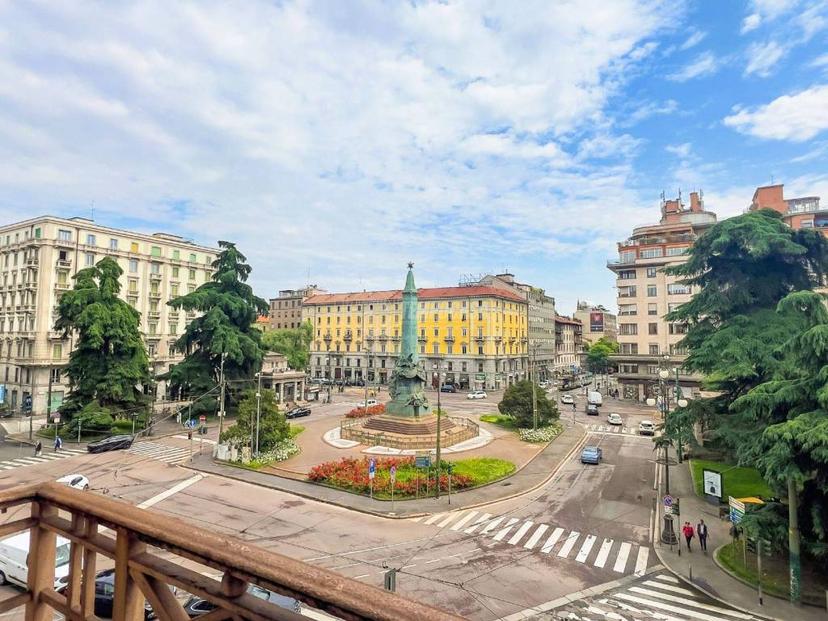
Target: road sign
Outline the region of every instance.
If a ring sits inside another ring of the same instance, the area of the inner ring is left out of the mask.
[[[4,384],[0,384],[0,404],[5,403],[6,397],[6,385]]]
[[[729,498],[729,515],[730,521],[734,524],[739,524],[744,516],[745,512],[745,504],[741,501],[731,496]]]
[[[715,471],[704,469],[703,472],[703,477],[704,493],[713,496],[720,499],[722,495],[722,478],[721,473]]]
[[[369,471],[368,471],[370,480],[371,478],[372,480],[375,476],[376,463],[374,459],[370,459],[369,462]]]
[[[59,413],[53,413],[52,416],[52,422],[56,424],[59,423],[60,423],[61,418]]]
[[[395,483],[396,475],[396,466],[392,465],[390,468],[390,479],[393,485],[394,481]]]
[[[200,423],[202,423],[202,424],[206,422],[206,417],[205,415],[201,415],[199,418]]]
[[[431,463],[431,459],[429,455],[425,455],[421,456],[415,456],[415,467],[420,468],[426,468],[430,467]]]
[[[672,496],[670,495],[665,495],[663,498],[663,503],[665,507],[672,507],[673,505],[674,500]]]

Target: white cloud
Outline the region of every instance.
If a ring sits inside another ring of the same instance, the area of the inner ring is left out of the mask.
[[[662,102],[652,101],[643,103],[634,109],[628,114],[622,116],[621,124],[626,127],[634,125],[644,120],[653,116],[666,115],[672,114],[678,110],[678,102],[673,99],[669,99]]]
[[[788,50],[783,46],[774,41],[770,41],[766,43],[755,43],[750,45],[747,51],[748,62],[744,72],[747,75],[755,74],[761,77],[768,77],[776,65],[783,57]]]
[[[751,109],[735,109],[733,114],[724,118],[724,124],[743,133],[766,139],[787,140],[798,142],[809,140],[828,128],[828,85],[819,85],[794,94],[779,97],[768,104]]]
[[[696,30],[682,43],[679,49],[684,51],[696,46],[697,45],[706,38],[707,34],[706,32]]]
[[[810,66],[819,68],[822,67],[828,67],[828,53],[825,53],[811,61]]]
[[[716,72],[719,67],[719,62],[714,54],[708,51],[701,54],[693,61],[675,72],[667,76],[670,80],[681,82],[710,75]]]
[[[799,0],[752,0],[749,4],[749,13],[742,22],[741,33],[745,34],[757,28],[765,21],[770,21],[791,10],[799,3]]]
[[[686,158],[690,155],[692,146],[689,142],[676,145],[668,145],[665,150],[681,158]]]

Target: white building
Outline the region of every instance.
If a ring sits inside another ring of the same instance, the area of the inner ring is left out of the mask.
[[[48,215],[0,227],[0,382],[6,386],[6,402],[13,411],[20,411],[25,400],[31,398],[33,414],[43,414],[59,407],[68,391],[67,381],[62,372],[72,348],[72,338],[65,339],[53,328],[60,296],[73,287],[73,275],[79,270],[93,265],[106,256],[115,258],[123,270],[120,295],[141,313],[141,326],[154,374],[162,373],[182,357],[174,351],[173,345],[193,315],[175,310],[165,305],[169,300],[195,289],[210,277],[218,249],[198,246],[178,236],[159,233],[150,235],[105,227],[83,218],[65,219]],[[162,381],[156,389],[161,398],[167,389]]]

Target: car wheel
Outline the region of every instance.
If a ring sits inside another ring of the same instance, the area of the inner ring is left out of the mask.
[[[4,572],[0,571],[0,585],[4,585],[8,584],[8,581]]]
[[[84,485],[83,489],[84,491],[88,491],[90,488],[89,484],[88,483]]]

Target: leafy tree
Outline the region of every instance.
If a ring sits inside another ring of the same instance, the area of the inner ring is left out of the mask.
[[[512,417],[519,428],[531,428],[534,422],[533,411],[532,382],[525,380],[514,383],[507,388],[498,407],[500,413]],[[550,424],[554,420],[558,419],[559,413],[556,404],[548,399],[544,390],[536,386],[535,392],[537,401],[538,422],[541,426]]]
[[[65,370],[72,391],[59,410],[68,419],[92,402],[111,411],[134,410],[149,403],[143,391],[152,385],[148,359],[139,328],[140,313],[118,297],[120,287],[119,278],[123,272],[114,259],[106,257],[93,266],[79,271],[74,277],[75,286],[61,297],[55,329],[63,331],[66,337],[71,331],[76,333],[74,347]]]
[[[259,453],[267,452],[275,448],[280,442],[289,437],[289,426],[283,413],[279,411],[274,392],[270,390],[266,390],[261,393],[261,400],[259,422]],[[257,404],[254,390],[246,390],[239,401],[237,415],[235,423],[222,433],[221,441],[243,446],[251,446],[252,439],[255,433]]]
[[[295,370],[306,370],[310,360],[309,347],[313,337],[313,328],[311,322],[302,322],[298,328],[266,331],[262,336],[262,345],[264,349],[285,355],[289,367]]]
[[[88,404],[81,410],[75,414],[69,423],[62,429],[71,436],[75,436],[79,431],[89,433],[97,432],[106,433],[110,431],[114,423],[114,419],[111,412],[108,408],[101,407],[99,403],[93,401]]]
[[[609,368],[609,356],[619,351],[619,344],[615,341],[610,340],[607,337],[603,337],[589,346],[587,350],[586,365],[588,370],[593,373],[603,373]]]
[[[196,312],[201,314],[189,323],[184,333],[176,342],[176,348],[186,353],[185,359],[162,377],[169,380],[172,388],[192,397],[197,397],[209,391],[220,381],[221,358],[225,356],[224,368],[226,381],[250,379],[261,366],[262,357],[261,332],[253,326],[257,317],[268,310],[266,301],[254,295],[252,289],[246,282],[251,271],[246,259],[231,242],[219,241],[221,252],[212,264],[214,271],[210,280],[194,291],[169,301],[168,305],[173,308]],[[216,412],[217,403],[214,399],[202,399],[194,404],[194,413]],[[233,391],[228,391],[227,410],[232,409]]]

